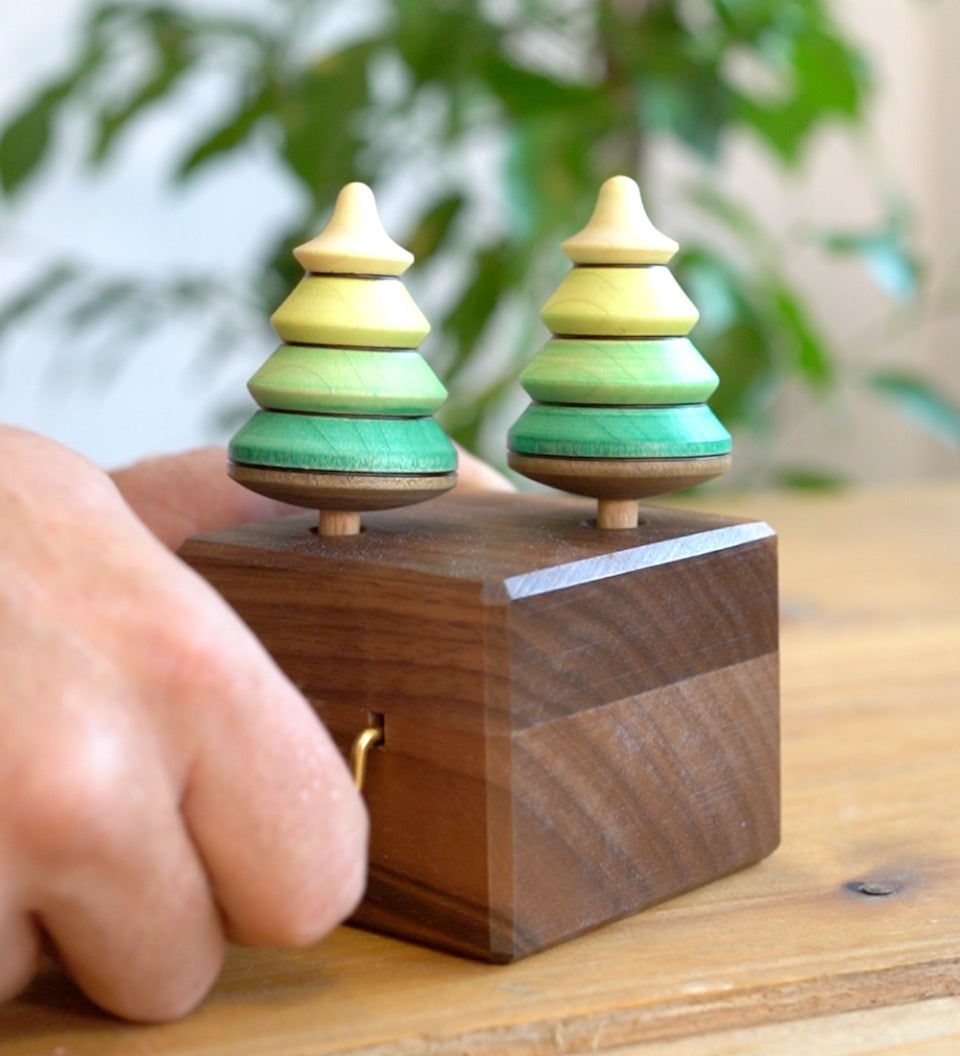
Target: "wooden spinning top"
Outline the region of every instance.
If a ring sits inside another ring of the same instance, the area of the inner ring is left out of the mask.
[[[342,188],[326,228],[293,252],[307,273],[270,319],[283,343],[251,378],[247,386],[260,408],[233,438],[229,446],[228,474],[247,488],[284,501],[319,510],[319,532],[324,535],[351,535],[360,531],[360,512],[418,503],[449,490],[456,481],[457,451],[430,415],[446,400],[446,390],[417,349],[430,327],[399,278],[414,258],[389,238],[380,221],[372,191],[361,182]]]
[[[562,243],[574,266],[542,309],[541,316],[553,335],[521,375],[521,384],[533,400],[508,433],[508,465],[531,479],[598,500],[598,527],[629,528],[638,525],[638,499],[689,487],[724,473],[730,466],[731,438],[705,403],[719,382],[716,374],[687,337],[700,315],[666,267],[678,246],[654,227],[645,212],[636,182],[620,175],[605,181],[588,226]]]

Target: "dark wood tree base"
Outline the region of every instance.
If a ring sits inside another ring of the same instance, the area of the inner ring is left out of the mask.
[[[731,455],[690,458],[650,459],[583,459],[524,455],[509,451],[507,460],[511,468],[529,478],[577,495],[607,499],[642,499],[694,487],[727,472],[731,465]]]
[[[456,482],[456,473],[401,475],[329,472],[256,466],[229,461],[227,468],[230,477],[247,488],[276,500],[308,508],[358,512],[399,507],[426,501],[452,489]]]

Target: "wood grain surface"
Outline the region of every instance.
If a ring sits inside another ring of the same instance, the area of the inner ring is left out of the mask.
[[[199,1012],[179,1023],[156,1027],[130,1026],[100,1015],[53,969],[0,1014],[3,1056],[229,1056],[279,1056],[451,1054],[662,1053],[666,1056],[883,1053],[950,1054],[960,1050],[960,710],[957,706],[960,681],[960,487],[957,483],[820,497],[711,498],[715,508],[770,521],[779,534],[781,567],[784,807],[782,847],[760,865],[508,967],[483,965],[344,927],[315,949],[300,952],[232,950],[219,985]]]
[[[686,459],[680,458],[656,459],[573,459],[519,455],[512,451],[507,453],[509,467],[533,480],[574,494],[616,500],[646,498],[696,486],[728,471],[731,464],[731,455],[710,456]]]
[[[381,931],[493,961],[512,961],[753,863],[773,850],[779,841],[779,762],[776,544],[768,525],[652,509],[632,531],[602,532],[590,523],[591,504],[564,499],[492,494],[450,495],[418,510],[390,510],[371,517],[362,539],[319,540],[302,517],[237,528],[188,541],[180,553],[222,593],[306,695],[345,751],[373,713],[383,726],[383,744],[370,755],[365,795],[372,823],[367,895],[354,920]]]

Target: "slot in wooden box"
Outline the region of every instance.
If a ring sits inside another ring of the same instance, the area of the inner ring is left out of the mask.
[[[385,742],[370,753],[365,793],[371,817],[370,882],[356,924],[494,962],[516,959],[746,866],[773,852],[779,840],[779,725],[776,539],[768,525],[645,506],[638,529],[603,532],[591,525],[591,504],[575,500],[456,492],[423,505],[366,515],[360,536],[321,539],[305,514],[190,539],[180,553],[224,595],[312,703],[344,752],[373,716],[383,723]]]

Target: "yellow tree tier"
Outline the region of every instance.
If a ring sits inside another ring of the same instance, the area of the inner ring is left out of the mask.
[[[542,309],[541,316],[553,335],[521,375],[521,384],[533,400],[508,433],[508,460],[511,467],[531,479],[598,500],[597,524],[602,528],[629,528],[638,525],[638,499],[692,486],[728,470],[732,440],[705,402],[718,385],[718,377],[687,337],[700,316],[666,266],[678,245],[655,228],[646,215],[636,182],[618,175],[603,183],[594,213],[585,228],[562,244],[574,266]]]
[[[325,535],[349,535],[360,531],[360,512],[418,503],[449,490],[456,481],[457,451],[431,416],[446,399],[446,390],[417,349],[430,327],[400,279],[414,257],[390,239],[379,219],[372,190],[356,182],[341,190],[328,224],[318,236],[293,251],[307,273],[270,319],[283,343],[249,381],[249,389],[260,408],[230,442],[228,471],[234,479],[259,493],[320,511],[319,532]]]

